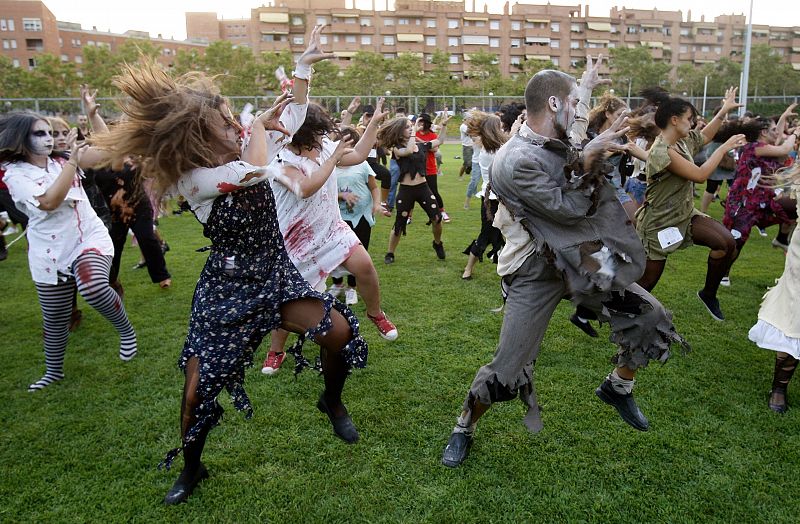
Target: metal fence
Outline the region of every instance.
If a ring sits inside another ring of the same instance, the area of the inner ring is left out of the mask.
[[[442,110],[446,107],[456,113],[473,108],[489,111],[496,111],[503,105],[512,102],[524,102],[523,96],[509,96],[490,94],[482,96],[402,96],[390,94],[384,95],[387,105],[393,110],[404,107],[408,114],[431,113]],[[80,98],[0,98],[0,112],[7,112],[17,110],[30,110],[49,116],[72,116],[85,112]],[[766,114],[780,113],[782,107],[800,100],[800,95],[786,95],[784,96],[761,96],[748,99],[748,106],[757,112],[762,111]],[[338,115],[352,100],[354,96],[314,96],[313,100],[322,105],[333,115]],[[229,96],[235,111],[249,102],[259,108],[268,106],[275,95]],[[707,116],[722,102],[722,97],[685,96],[694,106]],[[119,113],[115,98],[99,98],[102,114],[108,118],[115,118]],[[623,97],[633,109],[642,103],[642,99],[638,97]],[[377,97],[362,95],[361,105],[375,104]]]

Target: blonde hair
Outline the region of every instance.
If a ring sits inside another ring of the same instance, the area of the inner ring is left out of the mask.
[[[56,125],[65,128],[69,131],[72,127],[67,121],[60,117],[48,117],[47,120],[49,121],[50,127],[54,129]]]
[[[195,168],[219,166],[220,148],[223,137],[219,136],[219,129],[227,122],[239,126],[229,115],[222,115],[221,108],[226,102],[212,78],[195,71],[174,79],[149,58],[134,65],[124,64],[122,73],[115,78],[113,83],[126,97],[118,104],[125,116],[107,134],[92,136],[92,144],[109,152],[111,157],[107,163],[111,165],[122,165],[128,156],[141,157],[139,176],[154,180],[157,193],[162,194],[175,184],[182,174]]]
[[[492,153],[498,150],[509,138],[504,131],[501,119],[496,115],[487,113],[480,111],[472,111],[469,117],[466,121],[468,135],[480,138],[482,146],[487,152]]]
[[[599,131],[606,122],[607,118],[606,113],[614,113],[622,107],[626,107],[626,103],[620,98],[606,91],[598,101],[597,105],[592,108],[588,115],[588,129]]]

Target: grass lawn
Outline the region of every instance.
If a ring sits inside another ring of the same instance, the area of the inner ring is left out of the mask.
[[[456,471],[440,466],[439,458],[476,369],[491,359],[503,318],[490,310],[502,303],[494,265],[479,263],[470,282],[460,278],[467,257],[460,253],[479,231],[479,200],[463,210],[466,179],[458,179],[460,145],[444,146],[445,174],[438,182],[453,221],[445,226],[446,261],[436,260],[423,214],[418,209],[390,267],[383,264],[391,220],[381,217],[373,232],[371,252],[381,279],[385,310],[401,331],[398,342],[385,343],[371,324],[361,324],[371,349],[368,367],[353,374],[345,390],[345,401],[363,438],[351,447],[334,438],[328,420],[314,408],[323,380],[310,371],[294,379],[290,365],[271,378],[249,369],[246,386],[257,411],[249,422],[233,409],[226,393],[220,398],[228,416],[209,438],[204,459],[211,475],[185,506],[165,508],[160,501],[178,473],[155,470],[164,453],[179,443],[179,405],[183,380],[176,363],[186,332],[193,289],[206,256],[194,250],[207,244],[195,219],[188,215],[163,219],[161,229],[172,248],[166,257],[175,282],[167,292],[150,283],[145,270],[133,271],[139,250],[127,247],[121,264],[126,306],[139,337],[140,353],[131,363],[120,362],[114,329],[81,300],[84,322],[69,339],[64,381],[41,392],[28,394],[25,387],[43,374],[41,317],[22,242],[14,246],[0,269],[4,289],[0,303],[0,426],[0,522],[112,522],[127,521],[208,522],[530,522],[553,521],[640,522],[797,522],[800,511],[800,450],[791,440],[800,437],[800,408],[779,417],[766,407],[774,357],[746,339],[765,289],[783,272],[784,255],[765,239],[754,233],[731,274],[732,286],[719,291],[726,322],[713,321],[694,294],[703,286],[707,249],[694,247],[672,256],[655,294],[674,313],[676,326],[693,346],[693,352],[641,372],[636,397],[652,424],[649,433],[635,432],[593,394],[608,370],[614,349],[603,326],[600,339],[589,339],[568,322],[571,305],[561,303],[544,340],[536,376],[545,429],[535,436],[522,426],[523,406],[517,401],[499,404],[481,421],[469,460]],[[722,207],[714,202],[711,212],[719,219]],[[354,311],[365,319],[364,304],[357,304]]]

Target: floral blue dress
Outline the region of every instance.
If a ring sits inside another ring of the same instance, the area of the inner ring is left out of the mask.
[[[191,357],[199,358],[199,378],[198,391],[202,400],[196,412],[197,421],[184,435],[184,444],[195,439],[200,432],[219,424],[223,410],[216,398],[224,387],[231,396],[236,409],[244,412],[248,419],[252,414],[252,406],[243,386],[245,367],[252,365],[254,353],[265,336],[281,324],[280,308],[283,303],[303,298],[317,298],[323,303],[325,314],[320,323],[299,337],[298,342],[286,351],[295,357],[295,374],[313,365],[304,357],[301,350],[304,340],[331,329],[330,308],[340,311],[350,325],[353,336],[343,350],[344,358],[350,367],[362,368],[366,365],[368,349],[366,342],[359,334],[359,323],[350,309],[327,294],[317,292],[306,282],[289,259],[277,221],[275,202],[269,183],[264,179],[251,179],[246,184],[236,185],[227,180],[217,184],[219,194],[201,219],[205,218],[204,233],[212,242],[211,253],[203,269],[194,294],[188,334],[179,361],[180,368],[184,370]],[[189,181],[186,196],[190,203],[197,200],[197,186]],[[168,467],[182,448],[171,450],[162,464]],[[236,173],[242,174],[242,166],[256,168],[238,161]],[[203,171],[216,171],[227,166]]]

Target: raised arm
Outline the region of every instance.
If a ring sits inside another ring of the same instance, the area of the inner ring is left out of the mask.
[[[409,156],[418,151],[418,146],[417,146],[415,137],[412,133],[407,142],[405,146],[401,148],[393,147],[392,151],[396,157],[404,157]]]
[[[340,140],[332,155],[315,170],[307,175],[300,171],[297,167],[291,166],[287,166],[283,168],[283,176],[276,180],[286,187],[299,198],[303,199],[311,196],[317,192],[327,181],[336,166],[340,164],[343,156],[348,149],[353,143],[349,140]]]
[[[317,25],[312,31],[308,47],[298,59],[294,73],[293,93],[296,103],[302,105],[308,102],[309,83],[313,64],[334,57],[334,53],[326,53],[322,51],[320,38],[324,25]]]
[[[79,145],[73,141],[71,151],[70,160],[64,165],[60,174],[49,188],[41,195],[37,197],[39,209],[46,211],[52,211],[58,208],[64,200],[74,181],[83,154],[89,148],[86,144]]]
[[[588,114],[590,110],[591,95],[594,89],[599,85],[612,83],[610,79],[601,79],[599,73],[603,58],[603,54],[599,54],[595,62],[592,61],[591,55],[587,55],[586,68],[580,80],[578,88],[578,101],[574,123],[569,131],[571,142],[575,145],[582,144],[587,137],[588,123]]]
[[[441,114],[441,119],[439,123],[440,127],[439,132],[436,139],[431,142],[431,147],[436,148],[443,144],[446,138],[446,131],[447,124],[451,117],[449,114],[447,106]]]
[[[354,113],[360,105],[360,97],[356,96],[350,103],[346,109],[341,112],[341,119],[340,128],[352,125],[351,124]]]
[[[266,135],[268,130],[279,132],[289,136],[289,131],[284,128],[280,121],[280,117],[286,106],[294,100],[292,94],[287,91],[281,94],[276,100],[272,107],[257,116],[252,123],[250,140],[241,155],[243,161],[256,166],[262,166],[267,164],[268,156]]]
[[[108,133],[108,128],[105,122],[99,113],[99,105],[96,101],[97,90],[90,91],[88,85],[84,84],[80,86],[80,94],[84,104],[85,109],[93,130],[97,134]]]
[[[702,129],[701,133],[704,138],[704,143],[707,144],[712,141],[714,137],[719,130],[727,115],[731,111],[741,106],[741,104],[736,103],[736,92],[738,88],[734,87],[730,87],[726,92],[724,102],[722,107],[712,120]]]
[[[781,115],[777,123],[777,131],[782,139],[786,133],[787,124],[789,117],[793,116],[797,116],[794,110],[798,105],[797,103],[793,103],[787,107],[787,108]]]
[[[388,115],[388,111],[384,111],[383,107],[384,101],[383,97],[378,99],[375,108],[375,112],[362,136],[353,150],[343,155],[340,165],[345,166],[350,166],[359,164],[365,160],[368,156],[370,151],[375,145],[377,138],[377,132],[380,125],[384,118]]]
[[[796,133],[792,133],[779,145],[773,145],[769,144],[758,147],[755,150],[755,155],[761,157],[778,157],[778,158],[786,156],[792,151],[796,143],[797,135]]]
[[[676,175],[696,183],[705,182],[711,175],[717,167],[725,154],[731,150],[745,145],[746,141],[744,135],[740,134],[733,136],[715,150],[708,158],[704,164],[698,167],[692,162],[687,160],[672,148],[668,148],[668,155],[670,159],[668,166],[669,171]]]

